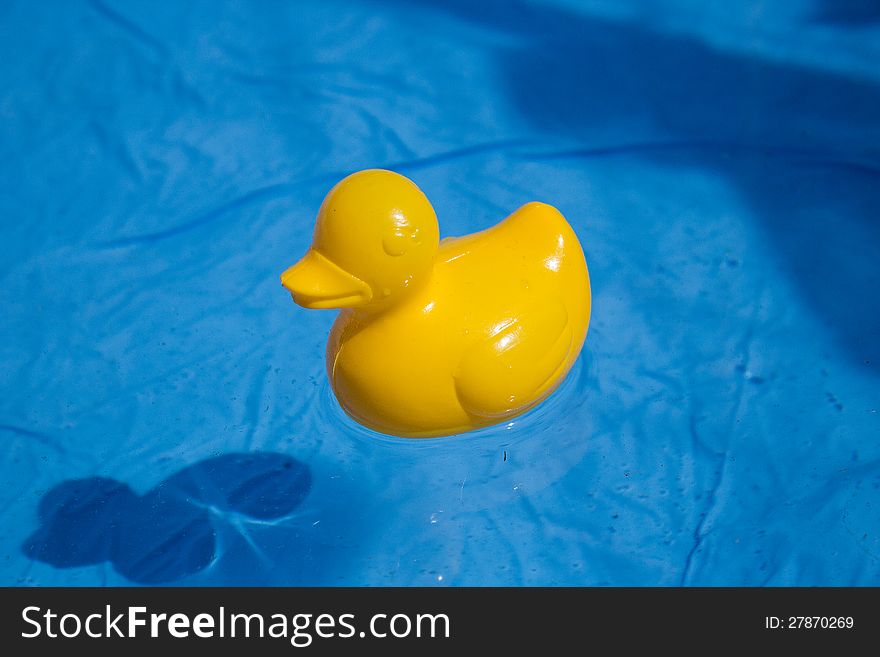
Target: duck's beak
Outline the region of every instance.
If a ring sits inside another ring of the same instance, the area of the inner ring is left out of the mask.
[[[370,286],[338,266],[315,249],[310,249],[302,259],[284,272],[281,276],[282,285],[291,292],[294,301],[301,306],[312,309],[345,308],[360,306],[370,301],[372,294]]]

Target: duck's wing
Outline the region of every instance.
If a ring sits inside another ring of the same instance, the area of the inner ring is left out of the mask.
[[[552,384],[567,360],[572,340],[572,332],[566,308],[557,297],[535,300],[514,318],[502,323],[498,331],[467,349],[454,376],[457,395],[463,408],[471,415],[487,418],[501,417],[535,402]]]

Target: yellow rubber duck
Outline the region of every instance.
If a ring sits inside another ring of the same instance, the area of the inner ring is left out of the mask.
[[[561,383],[580,353],[587,331],[591,307],[589,275],[582,249],[574,232],[560,212],[548,204],[528,203],[492,228],[463,237],[440,240],[437,218],[429,200],[411,180],[391,171],[374,169],[358,172],[342,180],[326,196],[319,211],[312,245],[304,257],[280,276],[296,303],[311,309],[343,309],[332,328],[326,351],[327,374],[342,408],[356,421],[381,433],[405,437],[431,437],[461,433],[505,421],[540,403]]]

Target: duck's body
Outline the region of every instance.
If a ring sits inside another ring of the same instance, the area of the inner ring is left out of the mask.
[[[533,407],[555,389],[573,364],[585,339],[590,311],[590,292],[584,255],[572,230],[557,209],[535,202],[522,208],[499,224],[478,234],[442,241],[431,279],[404,302],[375,317],[356,308],[343,311],[337,319],[330,336],[327,353],[328,374],[341,405],[356,420],[382,433],[422,437],[459,433],[499,422]]]
[[[460,433],[500,422],[521,413],[543,400],[561,383],[582,349],[589,321],[591,302],[589,279],[583,252],[571,227],[555,208],[541,203],[526,204],[496,226],[476,234],[443,240],[436,249],[429,275],[406,285],[407,293],[393,303],[370,303],[343,310],[334,324],[327,347],[327,369],[335,393],[345,411],[360,423],[383,433],[411,437],[428,437]]]

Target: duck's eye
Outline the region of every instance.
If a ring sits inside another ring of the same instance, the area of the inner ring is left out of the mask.
[[[391,256],[401,256],[405,254],[409,247],[410,243],[420,244],[419,228],[408,225],[396,225],[383,237],[383,248],[386,253]]]

